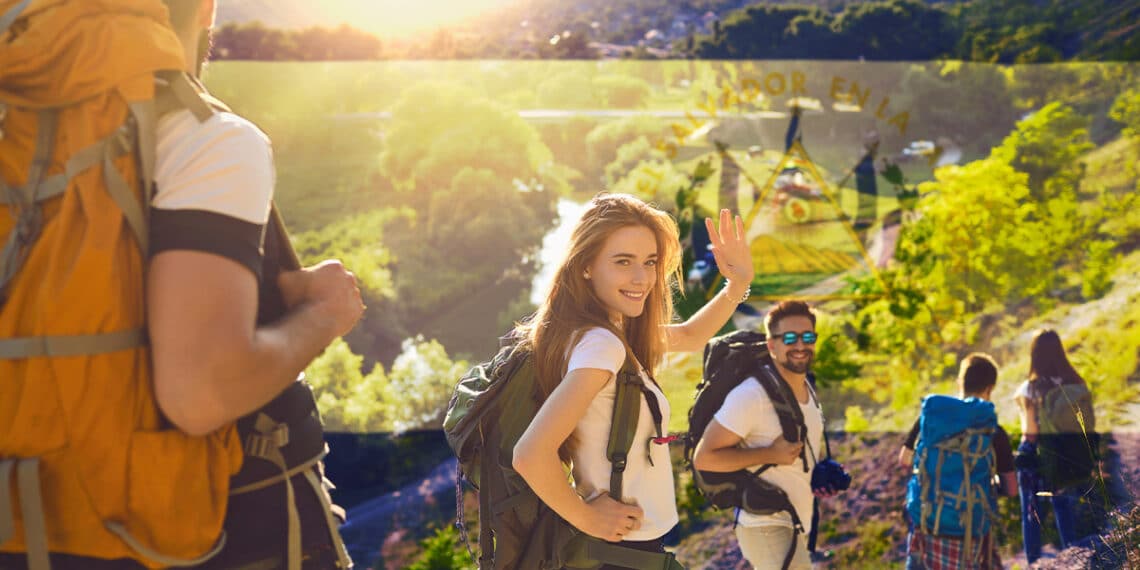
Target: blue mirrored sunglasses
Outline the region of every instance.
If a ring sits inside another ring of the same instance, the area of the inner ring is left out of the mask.
[[[802,339],[803,343],[809,345],[815,344],[818,337],[816,332],[812,331],[806,331],[801,333],[791,332],[781,333],[780,338],[785,345],[794,345],[798,339]]]

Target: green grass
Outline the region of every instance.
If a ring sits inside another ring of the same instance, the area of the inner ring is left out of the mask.
[[[1098,186],[1110,189],[1128,191],[1134,190],[1137,180],[1137,164],[1140,160],[1140,150],[1131,142],[1123,138],[1118,138],[1089,152],[1084,159],[1088,169],[1086,175],[1085,186]]]
[[[692,406],[697,385],[701,378],[701,353],[672,353],[668,354],[662,366],[658,368],[657,379],[669,402],[671,411],[671,416],[668,428],[670,432],[679,432],[688,430],[688,411]]]
[[[830,274],[804,273],[806,274],[787,274],[757,275],[752,284],[752,294],[759,296],[777,296],[789,294],[814,284],[830,276]]]

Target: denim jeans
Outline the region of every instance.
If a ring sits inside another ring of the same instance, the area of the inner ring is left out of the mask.
[[[1040,497],[1035,494],[1041,489],[1038,473],[1030,470],[1018,470],[1017,474],[1020,496],[1023,543],[1028,563],[1032,563],[1040,558],[1042,549],[1041,538],[1041,528],[1042,510],[1046,497]],[[1076,510],[1078,497],[1072,488],[1049,497],[1052,506],[1057,528],[1062,542],[1062,548],[1077,545],[1083,545],[1076,528]]]

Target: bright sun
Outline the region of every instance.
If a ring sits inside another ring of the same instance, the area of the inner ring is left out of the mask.
[[[512,3],[515,0],[323,0],[312,5],[312,9],[321,11],[324,18],[339,22],[343,21],[354,27],[385,37],[410,35],[427,32],[443,26],[455,24],[483,12]]]

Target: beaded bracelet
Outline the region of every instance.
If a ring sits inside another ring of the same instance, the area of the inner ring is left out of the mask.
[[[742,296],[738,300],[734,298],[729,297],[730,299],[734,301],[738,304],[742,304],[747,302],[751,295],[751,289],[750,284],[746,289]],[[726,297],[728,297],[729,284],[727,280],[723,291]]]

